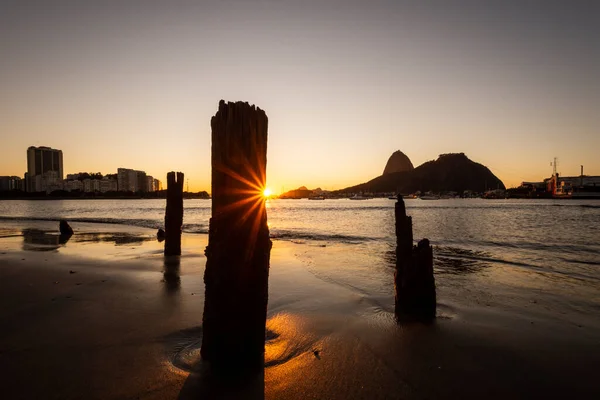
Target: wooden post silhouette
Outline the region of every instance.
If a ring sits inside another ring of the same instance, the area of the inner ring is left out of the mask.
[[[436,312],[436,297],[435,282],[433,272],[433,253],[428,239],[422,239],[417,246],[413,246],[412,218],[406,215],[405,203],[400,194],[395,205],[396,231],[397,242],[396,253],[395,292],[395,310],[398,320],[412,319],[427,320],[435,318]]]
[[[181,237],[183,218],[183,192],[184,174],[181,172],[169,172],[167,175],[167,196],[165,218],[165,240],[164,255],[181,255]]]
[[[209,227],[209,241],[205,252],[207,259],[204,280],[206,286],[201,357],[217,368],[240,369],[262,368],[264,359],[265,332],[268,297],[268,278],[271,243],[263,194],[266,178],[267,129],[268,120],[264,110],[242,102],[226,103],[221,99],[218,111],[211,121],[212,131],[212,214]]]

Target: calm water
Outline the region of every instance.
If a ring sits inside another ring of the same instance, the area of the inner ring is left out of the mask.
[[[464,290],[467,285],[483,293],[492,283],[499,287],[509,288],[510,295],[540,292],[562,295],[568,301],[575,299],[592,302],[585,309],[598,309],[600,280],[600,201],[510,200],[455,199],[430,201],[406,200],[408,214],[413,217],[414,239],[429,238],[434,246],[435,264],[439,286]],[[389,292],[391,282],[389,278],[394,262],[394,201],[386,199],[355,201],[343,199],[318,201],[298,200],[274,200],[267,202],[271,237],[307,245],[296,254],[313,273],[370,294]],[[24,224],[28,221],[67,219],[77,228],[77,222],[98,222],[154,228],[163,226],[165,200],[58,200],[54,201],[0,201],[0,221],[5,221],[4,225]],[[184,205],[184,231],[198,234],[207,233],[211,200],[185,200]]]

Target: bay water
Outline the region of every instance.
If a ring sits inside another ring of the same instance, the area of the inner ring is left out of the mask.
[[[465,199],[432,200],[406,199],[407,214],[412,216],[414,239],[428,238],[434,248],[434,263],[440,301],[451,309],[453,304],[486,306],[515,307],[541,303],[548,313],[594,315],[600,311],[600,202],[592,200],[499,200]],[[374,298],[389,296],[393,289],[393,277],[395,257],[394,199],[372,199],[360,201],[345,199],[313,201],[312,200],[267,200],[268,220],[273,241],[290,241],[298,245],[295,254],[310,272],[322,279],[342,285]],[[79,224],[89,230],[132,227],[145,228],[145,240],[153,240],[155,229],[164,226],[165,199],[117,200],[103,200],[0,201],[0,238],[15,235],[15,227],[26,229],[38,227],[45,222],[66,219],[74,226],[77,235]],[[184,235],[207,235],[211,208],[211,200],[184,200]]]

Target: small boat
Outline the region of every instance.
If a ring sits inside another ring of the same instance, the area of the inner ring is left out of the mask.
[[[370,198],[364,197],[361,195],[356,194],[348,199],[353,200],[367,200]]]
[[[418,197],[422,200],[439,200],[440,198],[439,196],[431,195],[425,195]]]
[[[326,199],[322,196],[316,196],[312,197],[309,197],[308,200],[324,200]]]

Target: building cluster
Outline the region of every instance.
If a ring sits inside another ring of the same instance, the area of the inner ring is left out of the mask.
[[[17,176],[0,176],[0,191],[12,191],[16,190],[23,191],[23,179]]]
[[[118,168],[117,174],[110,174],[103,176],[99,173],[95,174],[83,173],[69,174],[63,180],[63,154],[61,150],[54,149],[47,147],[32,147],[27,148],[27,171],[22,179],[16,176],[0,176],[0,191],[6,191],[19,190],[29,192],[44,192],[49,193],[59,190],[71,192],[75,191],[87,193],[126,192],[152,192],[162,190],[161,180],[156,179],[142,171],[124,168]]]
[[[148,175],[143,171],[141,171],[123,168],[118,168],[117,175],[117,186],[119,191],[140,192],[152,192],[162,190],[162,186],[160,181]]]
[[[548,191],[552,193],[554,197],[586,198],[593,197],[595,198],[600,197],[600,176],[587,176],[583,175],[583,168],[580,176],[563,177],[556,173],[548,180],[545,181]]]
[[[554,170],[552,176],[540,182],[522,182],[519,188],[526,191],[530,197],[574,198],[575,199],[600,198],[600,176],[592,176],[584,175],[583,170],[583,166],[581,166],[581,172],[579,176],[561,176],[556,170],[556,159],[554,165]],[[532,194],[537,194],[537,196],[532,196]]]

